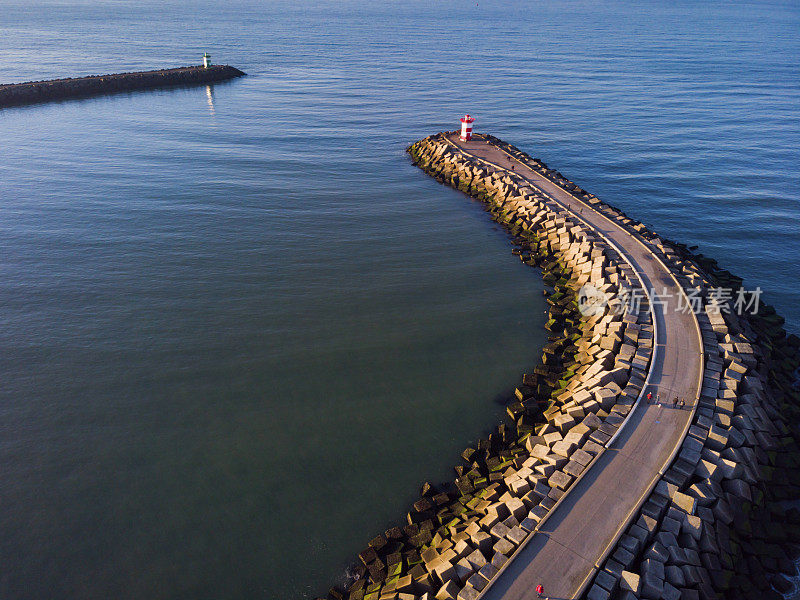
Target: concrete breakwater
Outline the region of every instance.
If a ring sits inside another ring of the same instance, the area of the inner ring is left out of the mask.
[[[604,213],[646,246],[680,283],[694,307],[703,345],[702,385],[679,443],[593,567],[593,578],[585,580],[574,595],[592,600],[647,598],[775,598],[790,586],[781,573],[793,573],[800,512],[786,509],[785,501],[798,499],[798,418],[800,398],[795,376],[800,360],[800,339],[782,329],[783,319],[766,304],[753,314],[734,312],[734,297],[725,298],[718,290],[740,290],[743,280],[718,267],[717,263],[678,243],[661,239],[646,227],[582,190],[559,173],[490,135],[485,140],[570,192],[581,203],[572,206],[580,212],[586,207]],[[431,157],[446,162],[451,151],[459,168],[432,169],[439,179],[479,197],[473,188],[474,163],[450,144]],[[462,590],[465,599],[476,594]],[[487,597],[507,597],[501,593]]]
[[[737,289],[743,281],[718,267],[717,263],[675,242],[670,243],[673,268],[691,276],[702,300],[703,340],[707,361],[702,391],[690,428],[673,461],[632,516],[623,534],[610,550],[586,595],[591,600],[644,598],[649,599],[778,598],[793,587],[782,574],[794,573],[800,535],[800,511],[790,507],[800,496],[798,441],[799,391],[795,376],[800,360],[800,339],[783,330],[783,319],[767,304],[756,314],[741,315],[710,292],[715,289]]]
[[[462,156],[440,135],[412,144],[408,151],[418,165],[434,176],[484,201],[495,219],[508,227],[517,246],[514,251],[527,264],[541,267],[546,282],[554,287],[548,298],[550,313],[545,327],[553,334],[545,347],[540,364],[523,377],[514,402],[507,407],[508,420],[462,454],[462,462],[455,467],[456,479],[441,489],[425,484],[421,497],[406,515],[406,523],[374,538],[360,555],[354,574],[359,578],[344,589],[332,589],[328,597],[375,600],[381,598],[476,599],[513,555],[538,528],[613,439],[641,395],[653,352],[653,321],[646,299],[632,311],[621,310],[618,298],[635,291],[646,297],[635,271],[608,241],[532,188],[522,185],[510,174]],[[615,299],[590,315],[578,310],[577,292],[590,281],[595,290]]]
[[[0,85],[0,108],[4,107],[67,99],[174,86],[186,86],[211,83],[227,80],[245,75],[241,70],[227,65],[211,65],[206,68],[202,66],[195,66],[147,71],[92,76]]]
[[[546,327],[553,333],[540,362],[516,390],[517,401],[507,407],[509,420],[462,454],[462,462],[455,467],[456,479],[439,489],[427,483],[406,517],[406,523],[375,537],[360,554],[354,572],[357,579],[329,592],[328,598],[430,600],[520,597],[519,590],[533,591],[519,563],[531,562],[530,553],[547,554],[533,539],[554,537],[563,515],[550,528],[549,517],[572,509],[571,497],[596,488],[611,455],[634,466],[656,440],[644,437],[631,452],[631,429],[640,432],[653,410],[657,424],[670,418],[660,407],[649,406],[644,392],[658,389],[648,379],[665,368],[654,340],[663,338],[663,315],[648,304],[640,269],[598,229],[580,217],[593,210],[642,245],[674,280],[684,298],[693,302],[695,337],[702,346],[689,390],[696,390],[686,408],[673,413],[669,452],[627,507],[601,506],[580,519],[610,519],[613,533],[589,560],[557,565],[554,570],[581,574],[575,581],[542,581],[551,594],[600,600],[608,598],[661,598],[776,597],[786,582],[778,573],[792,571],[793,541],[800,537],[800,511],[784,509],[781,500],[798,499],[797,441],[800,392],[794,386],[794,373],[800,365],[800,338],[787,336],[775,311],[762,305],[760,314],[738,317],[713,291],[721,286],[738,287],[742,281],[681,244],[664,240],[641,224],[591,195],[538,160],[489,135],[481,140],[569,194],[566,207],[516,172],[461,148],[450,134],[437,134],[413,144],[408,150],[417,165],[439,180],[483,201],[495,220],[505,224],[514,237],[515,252],[525,263],[542,268],[546,282],[554,287],[548,298],[551,309]],[[585,283],[610,300],[592,310],[578,310]],[[618,300],[639,291],[642,303],[622,308]],[[613,483],[623,489],[638,483],[621,477]],[[627,440],[622,448],[614,446],[616,438]],[[507,581],[523,582],[514,591]]]

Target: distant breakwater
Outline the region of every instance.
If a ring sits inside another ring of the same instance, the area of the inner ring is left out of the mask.
[[[218,82],[244,76],[245,73],[234,67],[227,65],[211,65],[208,67],[194,66],[147,71],[90,76],[0,85],[0,108],[21,105],[141,90],[178,86],[190,86]]]
[[[453,480],[437,487],[426,482],[403,523],[375,537],[359,555],[348,582],[327,592],[331,600],[470,600],[479,598],[512,556],[606,448],[642,396],[653,353],[654,326],[646,299],[635,313],[609,309],[588,316],[578,309],[577,292],[585,282],[613,296],[641,288],[630,264],[572,213],[552,204],[513,173],[487,164],[461,151],[442,133],[421,140],[407,148],[415,164],[438,180],[484,202],[493,219],[505,225],[514,239],[514,252],[524,263],[541,268],[549,291],[550,312],[546,327],[552,334],[538,366],[524,376],[508,411],[508,421],[495,427],[491,434],[463,452]],[[691,424],[666,469],[637,507],[580,593],[591,600],[621,599],[780,597],[776,589],[788,588],[781,574],[793,571],[794,544],[800,537],[800,513],[782,502],[800,497],[798,458],[800,395],[793,375],[800,365],[800,339],[783,330],[783,319],[767,304],[755,315],[732,315],[711,291],[716,286],[739,287],[742,281],[690,247],[661,238],[637,221],[585,191],[540,161],[490,135],[483,138],[571,193],[577,199],[621,225],[653,250],[687,290],[697,290],[701,309],[697,313],[706,358],[701,392],[692,410]]]

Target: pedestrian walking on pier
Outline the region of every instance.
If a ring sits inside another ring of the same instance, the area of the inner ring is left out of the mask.
[[[648,392],[647,396],[648,404],[651,404],[652,402],[652,393],[650,392]]]
[[[544,590],[542,584],[538,584],[536,588],[537,596],[537,598],[542,598],[542,597]]]

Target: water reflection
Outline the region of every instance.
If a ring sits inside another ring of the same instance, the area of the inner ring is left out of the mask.
[[[215,115],[214,96],[213,90],[213,86],[207,84],[206,88],[206,95],[210,113],[212,116]]]

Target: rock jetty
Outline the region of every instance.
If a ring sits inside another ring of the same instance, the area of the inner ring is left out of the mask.
[[[194,66],[139,72],[123,73],[0,85],[0,108],[12,106],[140,90],[176,86],[187,86],[212,83],[227,80],[246,75],[241,71],[229,65],[211,65],[206,68],[202,66]]]
[[[406,523],[377,536],[359,556],[358,579],[345,590],[331,590],[330,597],[375,600],[389,598],[463,599],[476,597],[603,450],[624,422],[642,390],[653,350],[653,325],[648,303],[643,301],[635,314],[609,306],[586,317],[579,309],[577,293],[586,282],[613,297],[638,289],[644,295],[633,269],[608,242],[531,188],[521,187],[509,173],[469,162],[436,135],[408,148],[417,164],[438,179],[484,200],[494,219],[508,226],[516,244],[514,252],[526,264],[541,268],[546,283],[553,288],[548,295],[549,313],[545,328],[552,334],[543,352],[540,364],[523,376],[514,401],[507,408],[508,422],[498,425],[490,435],[462,453],[462,462],[455,467],[456,479],[441,490],[429,485],[406,516]]]
[[[701,324],[707,360],[701,396],[691,426],[672,463],[640,507],[610,552],[585,596],[589,600],[621,599],[686,600],[719,598],[778,599],[792,587],[783,575],[795,572],[800,523],[798,476],[798,411],[800,396],[796,375],[800,360],[800,339],[782,329],[784,321],[769,305],[762,305],[757,314],[739,315],[729,303],[713,296],[712,289],[738,289],[743,281],[718,267],[717,263],[676,242],[665,243],[665,256],[695,284],[703,301]]]
[[[507,419],[462,454],[452,481],[437,487],[427,482],[402,523],[374,537],[358,556],[350,581],[327,592],[329,600],[474,600],[483,596],[509,562],[610,446],[644,396],[654,357],[654,315],[636,270],[606,237],[520,176],[465,152],[441,133],[414,143],[407,149],[415,164],[438,180],[484,202],[493,219],[505,225],[515,242],[513,253],[526,264],[542,269],[550,312],[545,327],[551,334],[538,365],[523,377],[507,410]],[[798,539],[800,511],[783,508],[780,500],[797,499],[797,421],[800,396],[792,375],[800,365],[800,339],[786,335],[780,318],[769,307],[753,318],[735,317],[725,312],[731,308],[712,294],[713,287],[742,282],[710,260],[677,243],[664,240],[630,217],[593,196],[548,166],[490,135],[483,138],[567,191],[587,207],[601,212],[649,246],[702,308],[697,320],[707,357],[699,397],[691,406],[691,419],[668,467],[642,498],[578,593],[589,600],[746,597],[784,585],[777,573],[791,571],[792,541]],[[608,302],[593,303],[584,293],[588,286]],[[642,302],[623,306],[620,299],[637,295]]]

